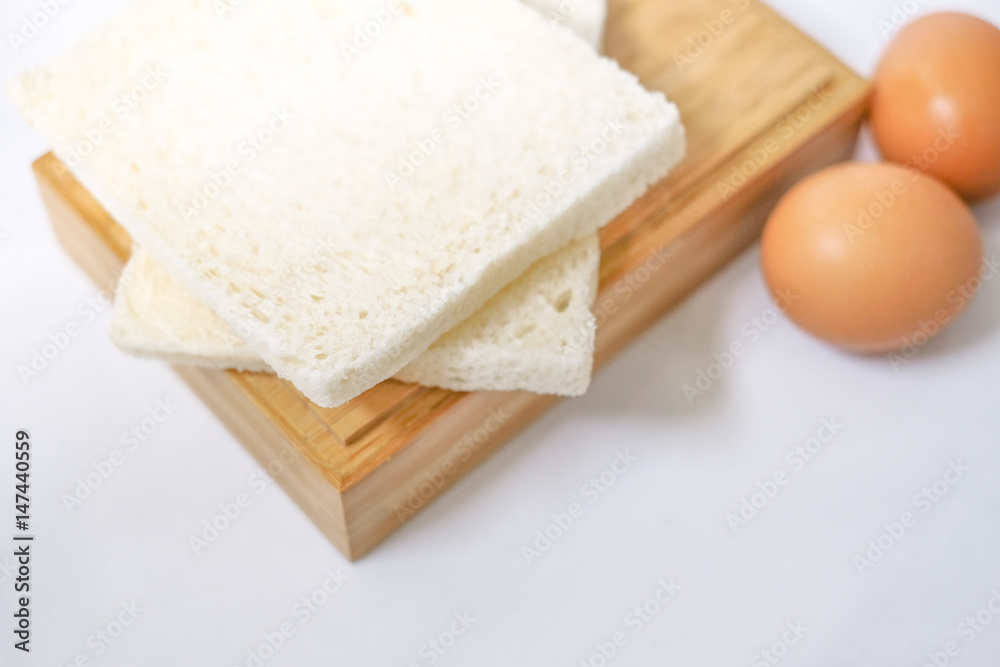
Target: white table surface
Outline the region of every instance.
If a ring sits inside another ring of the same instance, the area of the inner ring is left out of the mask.
[[[963,316],[908,363],[894,370],[885,358],[858,358],[839,353],[804,335],[783,317],[756,336],[747,333],[772,305],[759,275],[757,248],[747,252],[599,373],[587,396],[560,404],[357,564],[347,563],[278,487],[261,483],[256,463],[166,365],[134,360],[116,350],[106,336],[108,311],[91,315],[88,304],[99,292],[56,243],[28,165],[47,148],[4,100],[0,104],[0,294],[3,357],[0,366],[0,542],[13,544],[13,434],[27,427],[33,439],[33,653],[13,651],[12,548],[0,547],[0,664],[17,665],[101,665],[249,665],[267,633],[294,630],[263,665],[770,665],[910,665],[939,664],[984,667],[1000,665],[1000,606],[1000,280],[989,281]],[[885,42],[877,25],[894,11],[890,1],[775,0],[774,5],[858,71],[869,75]],[[5,37],[36,4],[35,0],[4,0],[0,13],[0,74],[5,76],[61,48],[128,0],[73,2],[16,55]],[[83,331],[27,386],[15,370],[56,331],[75,321]],[[681,389],[735,340],[748,349],[704,395],[690,404]],[[188,539],[241,492],[252,502],[208,548],[196,556]],[[778,471],[788,474],[787,483],[735,535],[726,517]],[[115,450],[125,450],[123,462],[82,505],[69,512],[61,499]],[[583,514],[529,566],[521,549],[574,501]],[[860,573],[855,560],[907,511],[914,519],[883,557]],[[133,451],[122,445],[122,434],[152,415],[158,399],[176,404],[173,414]],[[978,206],[987,257],[1000,258],[1000,199]],[[973,10],[1000,25],[1000,5],[995,0],[910,2],[920,13],[951,7]],[[602,495],[581,489],[622,453],[635,460]],[[838,423],[834,437],[808,462],[785,457],[818,433],[824,419]],[[934,503],[919,499],[952,465],[967,470],[938,485]],[[345,580],[335,594],[321,592],[329,571]],[[593,657],[620,632],[613,659]],[[108,646],[97,633],[117,633],[117,618],[131,622]],[[313,595],[322,603],[307,613],[299,600]],[[870,143],[862,141],[859,158],[874,159]],[[645,604],[652,613],[641,619],[633,610]]]

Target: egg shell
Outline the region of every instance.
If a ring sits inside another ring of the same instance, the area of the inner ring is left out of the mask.
[[[909,345],[920,346],[954,319],[978,288],[983,248],[973,213],[955,193],[932,177],[889,163],[848,163],[828,168],[801,181],[784,196],[765,223],[760,257],[766,281],[778,305],[803,329],[826,341],[848,350],[871,353],[888,352]]]
[[[968,199],[980,199],[1000,192],[1000,29],[977,17],[955,12],[926,15],[904,27],[895,37],[886,50],[876,72],[871,117],[873,136],[884,158],[898,163],[914,166],[937,177]]]

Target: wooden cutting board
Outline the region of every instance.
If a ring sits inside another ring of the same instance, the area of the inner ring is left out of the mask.
[[[599,323],[596,358],[598,368],[758,236],[766,214],[783,191],[808,172],[850,156],[869,97],[869,84],[763,4],[750,0],[611,0],[605,50],[651,89],[663,90],[679,107],[688,132],[688,156],[679,167],[603,231],[600,289],[595,311]],[[177,371],[342,552],[352,560],[366,553],[555,402],[556,398],[524,393],[461,393],[387,381],[338,409],[321,409],[276,376],[175,367]],[[57,235],[67,250],[102,288],[114,281],[130,251],[131,239],[51,153],[33,165]]]

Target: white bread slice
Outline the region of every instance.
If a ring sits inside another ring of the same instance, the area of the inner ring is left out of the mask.
[[[399,380],[456,390],[519,390],[574,396],[586,392],[592,372],[595,325],[591,309],[595,297],[600,257],[598,235],[591,235],[538,262],[484,305],[478,312],[442,337],[395,376]],[[212,311],[197,301],[164,271],[149,254],[136,247],[120,278],[111,327],[112,340],[122,349],[137,356],[211,368],[269,371],[269,366]]]
[[[172,363],[210,368],[262,372],[271,372],[270,367],[209,308],[198,301],[169,275],[148,253],[136,246],[120,275],[115,297],[110,332],[112,341],[125,352],[139,357],[162,360]]]
[[[593,46],[596,50],[601,51],[607,12],[607,0],[525,0],[526,3],[542,13],[549,20],[551,24],[564,25]]]
[[[523,276],[503,289],[470,318],[440,338],[430,348],[396,375],[397,379],[461,391],[484,390],[520,390],[563,395],[581,395],[589,385],[592,367],[595,330],[589,308],[595,297],[600,255],[596,234],[535,263]],[[115,303],[111,329],[112,339],[121,349],[136,356],[208,368],[271,372],[271,368],[212,311],[198,302],[164,271],[148,254],[137,247],[123,271]],[[554,23],[564,24],[599,50],[606,12],[605,0],[524,0]],[[557,303],[559,308],[545,307]]]
[[[536,261],[612,219],[682,157],[683,135],[676,108],[564,30],[551,30],[542,16],[513,0],[408,1],[367,41],[359,37],[385,1],[344,0],[243,3],[222,21],[209,0],[145,0],[56,60],[15,80],[9,90],[16,105],[115,219],[197,298],[215,311],[274,369],[320,406],[337,406],[400,370]],[[150,79],[160,71],[162,81],[118,123],[108,119],[117,97]],[[407,161],[419,162],[394,190],[387,187],[386,173]],[[91,141],[85,159],[73,156]]]
[[[461,391],[484,390],[508,391],[527,390],[537,393],[576,396],[584,394],[590,383],[593,366],[596,324],[592,311],[597,292],[600,258],[599,235],[593,234],[537,262],[524,274],[496,295],[471,317],[441,337],[426,351],[396,374],[396,379]]]

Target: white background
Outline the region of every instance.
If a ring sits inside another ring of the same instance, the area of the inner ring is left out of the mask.
[[[434,663],[442,665],[581,665],[618,631],[628,638],[609,665],[764,665],[757,653],[782,639],[788,621],[809,629],[782,658],[780,665],[924,665],[951,640],[961,649],[949,664],[980,667],[1000,665],[1000,614],[979,631],[958,627],[1000,591],[1000,280],[989,281],[964,315],[909,363],[894,369],[885,358],[856,358],[826,347],[780,319],[755,341],[745,333],[772,305],[760,278],[757,249],[747,252],[597,375],[588,396],[560,404],[357,564],[348,564],[276,485],[258,494],[249,480],[259,467],[166,365],[132,360],[106,339],[107,311],[88,323],[80,308],[98,291],[55,242],[28,165],[47,148],[4,101],[0,101],[0,305],[3,318],[0,369],[0,540],[7,544],[12,531],[13,440],[16,429],[30,428],[33,444],[33,654],[28,658],[12,650],[12,580],[0,569],[0,664],[67,665],[80,654],[93,665],[247,665],[250,651],[287,620],[295,632],[265,665],[428,665],[429,647],[463,611],[476,620]],[[775,0],[774,5],[859,72],[869,75],[885,43],[876,22],[893,14],[890,1]],[[52,53],[126,4],[127,0],[71,1],[42,33],[15,55],[5,36],[37,3],[26,0],[3,0],[0,15],[3,77]],[[120,445],[121,434],[150,416],[158,398],[175,402],[176,412],[71,514],[59,499]],[[188,538],[243,491],[253,502],[209,548],[196,557]],[[778,470],[792,473],[790,481],[735,535],[725,517]],[[71,321],[84,329],[27,387],[15,369]],[[735,340],[749,349],[705,394],[690,404],[681,389]],[[582,502],[584,515],[529,566],[521,549],[573,502]],[[860,574],[854,559],[906,510],[917,520],[878,562]],[[832,441],[795,473],[785,454],[814,435],[826,417],[844,424]],[[579,489],[626,451],[638,461],[591,505]],[[292,608],[338,570],[351,579],[304,623]],[[912,499],[959,460],[969,471],[925,514]],[[625,617],[671,579],[683,589],[640,628]],[[1000,200],[977,207],[987,257],[1000,257]],[[134,624],[99,654],[97,634],[132,601],[142,610]],[[950,2],[929,0],[919,12],[959,6],[1000,22],[996,0]],[[869,143],[862,142],[859,158],[875,159]],[[13,564],[4,545],[0,565]]]

